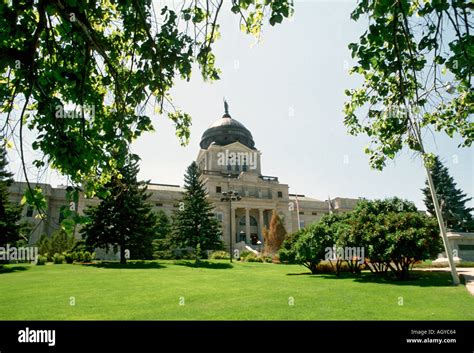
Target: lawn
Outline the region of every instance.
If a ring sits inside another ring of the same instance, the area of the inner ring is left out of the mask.
[[[186,263],[163,261],[119,268],[107,266],[103,267],[91,265],[7,265],[0,274],[0,320],[193,320],[224,320],[228,319],[245,320],[465,320],[474,320],[474,297],[469,294],[463,285],[456,287],[449,285],[450,274],[446,273],[415,272],[416,279],[405,282],[388,282],[384,280],[376,280],[369,274],[364,274],[358,278],[347,276],[336,278],[331,275],[309,275],[303,266],[235,262],[231,265],[223,260],[213,262],[204,267],[196,268]]]

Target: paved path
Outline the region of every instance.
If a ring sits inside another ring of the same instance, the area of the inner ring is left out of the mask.
[[[466,289],[473,295],[474,295],[474,267],[467,267],[465,268],[459,267],[458,266],[457,271],[460,276],[464,277]],[[444,271],[448,272],[450,271],[449,267],[442,267],[438,268],[415,268],[416,270],[437,271]]]

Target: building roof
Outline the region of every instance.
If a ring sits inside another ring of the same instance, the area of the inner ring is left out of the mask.
[[[182,192],[186,191],[182,187],[178,185],[164,184],[153,183],[149,183],[147,189],[151,191],[151,190],[162,191],[169,191]]]
[[[228,105],[225,101],[225,111],[224,115],[209,126],[204,132],[201,139],[200,146],[203,149],[207,149],[212,144],[223,146],[225,146],[235,142],[239,142],[251,149],[255,149],[255,144],[251,132],[241,123],[231,117],[228,111]]]
[[[298,194],[297,197],[298,197],[298,201],[311,201],[322,202],[326,202],[321,200],[309,197],[307,197],[304,195],[302,195]],[[292,200],[296,200],[296,195],[294,194],[289,194],[289,199]]]

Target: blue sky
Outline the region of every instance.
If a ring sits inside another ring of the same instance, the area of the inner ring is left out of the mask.
[[[363,151],[368,142],[367,136],[349,136],[344,126],[342,108],[345,100],[344,89],[358,87],[362,80],[356,76],[349,76],[348,69],[353,63],[346,45],[358,39],[367,25],[366,19],[356,23],[350,20],[350,12],[355,6],[355,1],[296,1],[294,18],[274,27],[266,25],[259,43],[239,30],[238,18],[230,12],[227,1],[220,17],[221,37],[215,47],[217,65],[222,71],[221,80],[213,83],[203,82],[197,70],[190,82],[178,82],[172,92],[175,105],[192,115],[193,121],[190,144],[183,148],[174,134],[174,125],[163,116],[154,116],[155,132],[144,135],[133,144],[133,151],[142,157],[140,177],[157,183],[182,184],[184,170],[198,155],[200,137],[206,128],[223,114],[223,96],[229,101],[231,116],[244,124],[252,133],[257,147],[262,153],[262,171],[264,175],[277,176],[282,183],[289,184],[291,193],[298,193],[324,200],[329,196],[378,198],[397,196],[414,201],[419,208],[424,209],[420,188],[424,186],[425,174],[420,158],[407,150],[402,153],[381,172],[370,169],[367,156]],[[458,185],[471,196],[474,190],[474,149],[458,149],[459,138],[450,139],[442,135],[426,132],[426,142],[429,150],[441,156]],[[44,177],[44,181],[58,184],[60,179],[54,172]],[[17,173],[18,165],[13,161],[12,170]]]

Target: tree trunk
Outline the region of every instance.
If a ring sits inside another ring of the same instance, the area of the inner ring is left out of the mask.
[[[453,283],[455,285],[459,285],[460,281],[455,266],[451,247],[447,238],[446,230],[445,225],[442,214],[440,208],[436,192],[435,186],[432,179],[431,172],[427,166],[425,166],[426,171],[429,185],[438,223],[440,230],[446,254],[451,272]]]
[[[433,202],[434,207],[444,246],[446,254],[448,258],[449,265],[451,272],[453,283],[453,285],[459,285],[460,281],[456,269],[452,253],[451,247],[447,238],[445,225],[438,200],[434,183],[432,177],[431,172],[425,160],[423,161],[427,175],[428,182]],[[423,141],[419,125],[409,117],[415,136],[419,144],[419,150],[423,158],[427,155],[423,145]],[[405,102],[405,109],[407,106]]]
[[[120,264],[126,264],[125,251],[125,247],[123,243],[121,244],[120,245]]]

